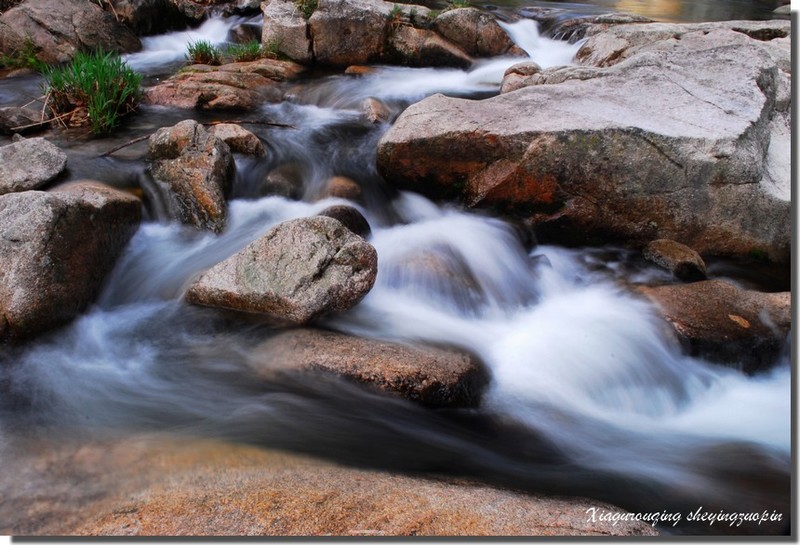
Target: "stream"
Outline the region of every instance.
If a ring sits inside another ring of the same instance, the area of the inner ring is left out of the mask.
[[[205,121],[225,117],[147,106],[108,139],[73,138],[69,133],[52,133],[52,140],[68,152],[71,179],[91,177],[121,188],[142,188],[146,219],[122,255],[96,306],[71,324],[20,348],[0,350],[0,383],[9,384],[12,394],[0,402],[0,456],[19,456],[14,437],[33,434],[51,437],[123,437],[128,433],[156,431],[219,438],[312,454],[345,463],[397,471],[457,475],[522,490],[598,498],[634,512],[778,511],[788,529],[792,399],[789,345],[773,370],[750,376],[685,355],[663,331],[655,310],[620,286],[626,283],[670,282],[669,275],[625,248],[526,247],[511,223],[387,187],[374,167],[377,142],[390,125],[364,122],[358,108],[364,97],[379,98],[397,115],[409,105],[436,92],[476,99],[497,94],[504,70],[520,59],[501,58],[484,61],[471,70],[382,67],[359,78],[338,74],[285,83],[289,99],[235,118],[290,124],[293,128],[247,125],[267,146],[266,158],[237,157],[237,174],[226,232],[216,235],[197,232],[171,222],[162,197],[144,171],[145,141],[102,159],[97,156],[116,145],[189,117]],[[182,297],[193,276],[231,255],[281,221],[315,214],[333,204],[354,204],[340,199],[317,200],[327,178],[347,175],[361,185],[364,199],[356,206],[369,221],[379,261],[376,285],[359,305],[318,325],[365,337],[457,347],[476,355],[486,366],[491,380],[478,409],[427,409],[336,381],[256,381],[248,367],[248,353],[275,332],[257,319],[237,318],[183,303]],[[146,38],[144,51],[127,56],[129,64],[150,78],[164,77],[180,65],[188,41],[203,39],[222,44],[235,24],[258,24],[258,19],[213,18],[194,30]],[[542,67],[569,64],[579,46],[539,36],[535,22],[524,20],[503,26],[516,42]],[[270,170],[286,162],[300,165],[304,186],[301,201],[265,195],[261,181]],[[759,278],[723,261],[710,262],[710,276],[766,289],[788,289],[787,281]],[[37,94],[37,78],[25,75],[0,89],[0,106]],[[427,255],[438,255],[448,274],[418,275],[407,263]],[[697,533],[732,530],[685,521],[658,531]]]

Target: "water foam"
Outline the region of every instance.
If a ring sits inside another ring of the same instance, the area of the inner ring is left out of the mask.
[[[164,34],[142,38],[142,51],[125,55],[124,59],[134,70],[148,74],[162,73],[167,71],[186,60],[187,49],[190,44],[202,41],[207,42],[214,46],[220,46],[227,43],[230,31],[237,25],[258,23],[259,18],[229,17],[213,16],[204,21],[198,28],[181,31],[175,31]]]

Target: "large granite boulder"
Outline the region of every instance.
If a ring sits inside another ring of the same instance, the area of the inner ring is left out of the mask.
[[[308,21],[300,10],[297,3],[291,0],[267,0],[261,4],[263,17],[262,32],[262,44],[267,45],[275,49],[280,53],[293,60],[300,63],[310,63],[313,59],[312,43],[308,28]]]
[[[209,133],[204,127],[193,120],[185,120],[173,126],[159,129],[149,140],[149,171],[156,180],[166,185],[168,199],[173,213],[180,222],[218,233],[224,229],[227,219],[227,196],[230,191],[235,174],[235,164],[229,147],[222,139]]]
[[[373,286],[377,271],[377,253],[371,245],[333,218],[321,216],[286,221],[278,225],[239,252],[203,273],[190,287],[185,298],[191,303],[225,309],[262,314],[268,319],[278,324],[304,324],[328,313],[345,311],[357,304]]]
[[[328,374],[366,385],[379,391],[403,397],[427,406],[444,407],[464,407],[477,406],[488,377],[475,359],[466,353],[432,347],[410,346],[397,343],[362,338],[316,329],[294,329],[277,335],[258,346],[249,357],[250,364],[260,376],[269,379],[285,373]]]
[[[554,68],[531,74],[532,85],[486,100],[474,101],[435,95],[408,108],[379,142],[378,168],[391,185],[435,197],[460,198],[467,206],[496,208],[529,219],[541,240],[582,244],[615,240],[642,245],[658,237],[680,240],[702,254],[733,255],[764,253],[775,262],[788,262],[790,247],[790,65],[789,22],[738,22],[696,24],[621,24],[591,36],[581,51],[586,66]],[[623,42],[633,44],[625,61],[614,63],[628,52]]]
[[[85,0],[62,0],[55,2],[48,0],[27,0],[0,15],[0,53],[12,54],[25,46],[27,40],[35,47],[37,59],[50,64],[68,62],[77,51],[89,51],[100,49],[108,51],[131,52],[141,48],[141,44],[136,36],[129,28],[118,22],[112,14],[103,10],[98,3]]]
[[[443,38],[433,31],[426,29],[421,29],[406,25],[400,25],[392,32],[388,41],[386,58],[398,64],[414,66],[452,66],[466,69],[472,65],[472,59],[456,46]]]
[[[507,33],[499,26],[493,15],[473,7],[448,10],[440,15],[433,21],[433,29],[444,38],[456,45],[468,55],[476,57],[491,57],[505,54],[515,45]]]
[[[37,189],[54,180],[63,173],[66,168],[67,160],[66,154],[56,146],[43,138],[31,138],[21,140],[5,146],[0,147],[0,195],[7,193]]]
[[[313,48],[315,60],[321,63],[342,66],[357,64],[365,64],[379,61],[383,53],[386,36],[393,4],[387,2],[371,0],[319,0],[317,8],[309,19],[310,32],[313,37]]]
[[[417,66],[445,66],[470,67],[472,58],[444,35],[431,29],[431,9],[421,5],[399,4],[382,0],[320,0],[314,5],[307,2],[308,10],[301,9],[300,4],[292,0],[269,0],[261,4],[264,17],[262,41],[293,60],[305,64],[316,63],[341,67],[374,63],[387,63]],[[464,26],[467,42],[475,36],[475,43],[469,46],[486,55],[491,48],[504,48],[493,43],[500,37],[493,37],[489,21],[502,32],[491,16],[483,15],[479,20],[470,17],[446,18],[441,31],[451,36],[460,36],[459,26]]]
[[[220,66],[194,65],[185,69],[156,85],[145,89],[143,101],[152,104],[189,109],[240,111],[252,110],[267,102],[278,102],[284,96],[277,83],[297,77],[303,70],[301,66],[292,62],[267,59],[261,59],[256,61],[231,63]]]
[[[641,53],[649,51],[665,51],[691,49],[702,51],[709,50],[708,43],[717,40],[719,46],[736,46],[750,42],[740,39],[745,36],[763,43],[763,49],[776,63],[781,70],[790,71],[788,54],[789,26],[787,21],[727,21],[715,23],[702,23],[687,25],[668,23],[630,24],[591,24],[584,33],[588,39],[576,56],[580,64],[590,66],[612,66]],[[770,44],[777,39],[781,41]],[[689,42],[681,44],[685,39]]]
[[[789,292],[767,293],[743,289],[723,280],[709,280],[688,284],[639,288],[640,292],[654,302],[667,322],[671,324],[680,342],[690,354],[734,366],[747,372],[752,372],[767,369],[775,364],[786,345],[791,324],[791,296]]]
[[[86,309],[98,296],[104,279],[111,270],[124,247],[137,228],[141,218],[140,200],[130,195],[95,182],[75,182],[56,188],[50,192],[28,191],[0,195],[0,343],[19,342],[67,322]]]

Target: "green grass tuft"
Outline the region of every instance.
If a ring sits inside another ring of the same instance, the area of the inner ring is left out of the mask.
[[[263,44],[257,41],[253,41],[242,44],[231,44],[226,47],[222,55],[231,62],[248,62],[260,59],[285,59],[280,50],[282,40],[276,39]]]
[[[31,36],[27,36],[20,47],[8,54],[0,55],[0,68],[15,69],[29,68],[41,72],[48,66],[37,58],[38,48],[30,37]]]
[[[47,104],[54,117],[74,112],[82,112],[93,133],[106,133],[119,124],[120,118],[135,111],[141,98],[141,75],[133,71],[117,54],[99,51],[92,53],[78,52],[69,64],[58,67],[49,67],[43,71],[45,91],[48,96]]]
[[[318,6],[318,0],[296,0],[295,3],[297,7],[303,15],[305,19],[309,19],[314,12]]]
[[[470,7],[471,5],[469,0],[450,0],[446,10],[450,10],[453,9]]]
[[[282,39],[273,39],[264,44],[254,41],[244,44],[233,44],[226,49],[225,55],[234,62],[244,62],[253,61],[259,59],[285,59],[285,57],[281,52]]]
[[[262,57],[264,58],[286,60],[287,58],[281,51],[281,47],[283,41],[281,37],[279,37],[262,44],[261,49]]]
[[[217,47],[207,41],[199,40],[199,41],[188,43],[186,57],[188,61],[194,64],[219,65],[220,63],[220,53]]]
[[[229,44],[226,48],[224,54],[234,62],[247,62],[256,60],[263,57],[263,49],[261,43],[257,41],[251,41],[243,44]]]

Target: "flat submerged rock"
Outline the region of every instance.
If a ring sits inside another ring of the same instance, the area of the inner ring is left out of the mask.
[[[688,284],[639,288],[640,292],[654,302],[667,322],[671,324],[679,340],[690,354],[737,367],[747,372],[759,371],[771,367],[785,347],[791,324],[791,292],[768,293],[742,289],[729,282],[718,280],[708,280]]]
[[[249,357],[249,363],[261,377],[269,378],[285,373],[315,374],[320,373],[333,375],[429,406],[466,407],[477,406],[483,388],[489,380],[486,373],[474,357],[462,352],[427,346],[413,346],[392,342],[361,338],[318,329],[296,329],[278,335],[258,346]]]
[[[644,522],[591,521],[586,511],[593,507],[610,512],[625,512],[610,505],[581,498],[529,495],[464,481],[419,478],[341,466],[308,457],[213,441],[134,438],[115,443],[92,442],[82,445],[45,445],[30,455],[25,467],[0,479],[8,502],[0,506],[1,532],[17,535],[106,536],[389,536],[602,536],[657,535],[656,531]],[[43,485],[34,500],[26,491],[31,482]],[[71,483],[92,481],[90,488],[77,488]],[[35,506],[37,517],[29,514]]]

